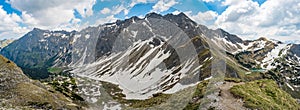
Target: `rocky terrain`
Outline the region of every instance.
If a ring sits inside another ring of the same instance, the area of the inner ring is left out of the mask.
[[[28,78],[16,64],[0,55],[0,82],[1,80],[0,87],[0,100],[1,98],[0,105],[1,105],[0,109],[84,109],[81,106],[73,102],[70,98],[66,97],[62,94],[54,90],[54,89],[43,84],[38,81],[32,80]]]
[[[295,44],[286,44],[279,41],[267,39],[263,37],[256,40],[243,40],[237,36],[229,33],[222,29],[213,30],[196,23],[182,13],[176,15],[172,14],[161,15],[154,13],[149,13],[144,18],[132,17],[131,18],[84,29],[79,31],[54,31],[44,30],[36,28],[22,37],[2,49],[0,53],[20,66],[24,73],[31,78],[41,80],[53,87],[55,92],[64,93],[63,98],[69,97],[72,101],[82,98],[87,101],[90,109],[121,108],[150,108],[154,109],[169,108],[194,109],[199,107],[200,104],[204,109],[213,108],[220,108],[226,97],[231,101],[238,101],[237,106],[241,108],[257,108],[256,104],[248,106],[244,94],[234,93],[230,89],[236,87],[232,85],[243,85],[256,80],[267,79],[275,80],[278,86],[275,90],[281,93],[277,98],[283,96],[288,97],[287,101],[291,101],[291,105],[295,104],[293,98],[300,98],[299,93],[300,51],[300,46]],[[236,84],[228,81],[228,78],[238,79],[241,83]],[[71,97],[75,94],[80,94],[76,99]],[[262,94],[270,94],[262,90]],[[232,106],[223,105],[228,108],[232,108]],[[280,88],[286,91],[288,94],[280,90]],[[24,79],[31,81],[27,77]],[[268,82],[264,82],[262,83],[271,84]]]

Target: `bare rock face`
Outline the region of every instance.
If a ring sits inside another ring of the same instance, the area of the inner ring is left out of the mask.
[[[33,78],[42,79],[49,74],[48,67],[55,67],[68,68],[74,76],[78,76],[83,79],[102,81],[119,85],[118,89],[123,90],[126,99],[146,99],[158,93],[175,93],[172,89],[182,85],[186,87],[207,78],[213,78],[214,71],[216,67],[220,67],[223,73],[228,77],[240,78],[246,81],[268,78],[276,80],[278,84],[296,98],[300,98],[299,92],[300,90],[300,45],[292,44],[285,44],[279,41],[271,40],[264,38],[260,38],[256,40],[243,40],[237,36],[229,33],[222,29],[212,30],[203,25],[197,24],[182,13],[175,15],[171,14],[161,15],[154,13],[148,13],[145,18],[131,17],[131,18],[101,25],[94,27],[89,27],[82,30],[69,32],[65,31],[56,31],[42,30],[36,28],[0,51],[2,55],[13,61],[13,63],[0,55],[0,99],[0,103],[9,104],[8,107],[15,106],[52,109],[79,107],[71,101],[71,100],[38,82],[33,81],[26,76],[27,75]],[[87,84],[82,84],[79,88],[81,93],[87,96],[93,96],[86,92]],[[225,59],[224,63],[212,64],[221,59]],[[88,98],[93,102],[92,98]],[[16,64],[22,68],[17,67]]]

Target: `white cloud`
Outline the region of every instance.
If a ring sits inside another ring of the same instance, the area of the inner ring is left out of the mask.
[[[19,24],[18,23],[22,22],[22,21],[21,17],[14,13],[10,14],[7,13],[2,7],[1,5],[0,7],[0,23],[1,21],[0,26],[0,39],[7,38],[12,38],[17,35],[21,35],[26,32],[28,31],[28,29],[24,27],[19,27]]]
[[[222,2],[222,5],[226,6],[231,5],[236,5],[244,1],[250,1],[248,0],[226,0]]]
[[[28,13],[23,11],[21,16],[23,20],[23,23],[28,24],[30,26],[34,26],[38,25],[38,23],[36,19],[34,18],[33,18],[31,14],[26,14]]]
[[[12,14],[6,14],[8,13],[4,10],[3,9],[1,5],[0,7],[0,18],[1,22],[0,25],[2,25],[1,28],[6,28],[6,26],[18,26],[17,22],[20,22],[21,20],[21,18],[14,13]]]
[[[160,0],[151,8],[153,8],[152,11],[155,12],[159,12],[157,13],[167,11],[168,9],[177,4],[178,4],[178,2],[174,0]]]
[[[283,26],[279,28],[276,34],[279,35],[283,36],[287,36],[291,34],[295,34],[293,33],[297,32],[297,27],[295,25],[291,25],[289,26]]]
[[[120,5],[113,6],[111,13],[111,14],[116,15],[114,14],[118,14],[123,11],[124,11],[125,15],[129,14],[128,13],[128,9],[127,11],[126,7],[122,4]]]
[[[176,10],[173,12],[172,13],[172,14],[177,15],[181,13],[180,11]]]
[[[122,4],[121,4],[119,5],[114,6],[110,9],[106,7],[101,10],[100,13],[105,14],[110,14],[115,15],[121,13],[123,11],[126,16],[129,12],[129,9]]]
[[[132,0],[132,1],[129,6],[132,7],[139,3],[147,3],[147,0]]]
[[[218,0],[203,0],[201,1],[208,2],[214,2]]]
[[[103,8],[100,12],[103,14],[108,14],[112,11],[110,9],[105,7],[106,8]]]
[[[214,22],[218,16],[218,14],[217,13],[213,11],[199,12],[197,13],[199,14],[193,15],[192,16],[192,11],[187,11],[189,12],[184,12],[187,16],[191,18],[191,19],[199,24],[205,25],[211,28],[215,28],[217,26],[214,26]]]
[[[82,16],[83,17],[87,17],[92,15],[93,14],[92,7],[95,3],[95,0],[77,0],[69,1],[53,0],[49,1],[33,0],[10,0],[9,2],[12,6],[13,7],[23,12],[21,13],[26,15],[21,15],[28,21],[24,23],[28,23],[34,27],[39,27],[48,29],[52,29],[54,27],[59,27],[59,26],[70,22],[70,20],[75,19],[74,12],[74,10],[77,10]]]
[[[234,3],[234,5],[231,5],[219,16],[217,21],[215,22],[219,23],[230,22],[235,22],[239,20],[244,17],[254,14],[257,10],[259,6],[258,3],[250,1],[243,1],[245,2],[241,2],[237,4],[238,3]],[[230,1],[232,0],[227,0]]]
[[[33,0],[10,0],[5,2],[9,3],[14,8],[21,11],[21,15],[14,14],[7,14],[7,12],[1,8],[0,11],[0,18],[1,22],[0,27],[0,37],[11,38],[18,38],[20,37],[35,27],[44,29],[57,30],[57,29],[70,30],[76,29],[80,25],[81,20],[77,19],[73,14],[75,10],[80,13],[83,18],[88,17],[93,15],[93,11],[92,8],[96,1],[97,0],[77,0],[69,1],[53,0],[49,1]]]
[[[130,2],[129,7],[128,6],[126,10],[124,10],[125,17],[128,13],[129,11],[129,10],[137,4],[144,3],[150,3],[158,1],[156,0],[131,0],[131,4]]]
[[[229,7],[220,15],[213,11],[199,12],[194,16],[191,12],[185,12],[190,18],[199,23],[210,26],[218,26],[232,33],[240,35],[243,39],[254,39],[262,36],[280,40],[291,40],[300,39],[300,4],[299,0],[268,0],[260,5],[258,3],[251,0],[225,0],[221,3],[220,0],[199,0],[205,2],[214,2],[219,1],[220,5]],[[53,0],[49,1],[33,0],[10,0],[9,3],[15,8],[23,13],[19,16],[16,14],[9,14],[0,7],[0,37],[5,36],[17,36],[19,37],[34,27],[46,29],[64,29],[69,30],[83,27],[79,25],[87,25],[88,22],[81,24],[81,20],[76,18],[73,14],[75,9],[81,14],[83,18],[93,16],[93,12],[92,8],[96,1],[97,0],[77,0],[69,1]],[[111,7],[105,8],[98,13],[106,14],[107,15],[111,14],[112,15],[97,20],[95,24],[101,24],[109,22],[113,22],[116,20],[115,15],[124,12],[125,16],[128,14],[130,9],[135,5],[139,3],[146,3],[155,1],[155,5],[153,6],[151,11],[158,12],[164,12],[180,2],[173,0],[161,0],[157,1],[153,0],[133,0],[126,5],[124,3]],[[20,27],[20,23],[26,25],[26,27]]]
[[[216,21],[216,25],[218,25],[222,28],[232,33],[240,35],[243,39],[254,39],[260,37],[267,37],[272,39],[276,39],[286,41],[284,40],[300,39],[300,35],[299,31],[300,25],[300,17],[298,17],[300,14],[300,2],[297,0],[268,0],[261,5],[256,2],[249,0],[226,0],[221,4],[229,7],[222,13],[222,14],[218,16]]]
[[[99,24],[101,24],[107,23],[114,22],[118,19],[113,16],[115,15],[109,15],[111,16],[106,16],[108,17],[98,19],[96,22],[97,26]]]

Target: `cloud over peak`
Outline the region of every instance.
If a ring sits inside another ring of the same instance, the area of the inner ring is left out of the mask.
[[[124,19],[133,16],[138,16],[142,17],[149,12],[156,12],[162,14],[183,12],[199,24],[203,24],[213,28],[222,28],[232,33],[236,34],[245,39],[254,39],[263,36],[279,40],[291,40],[300,39],[300,16],[300,4],[299,0],[127,0],[123,1],[97,0],[75,0],[71,1],[51,0],[6,0],[6,2],[0,2],[0,18],[1,22],[0,27],[0,38],[18,38],[35,27],[53,30],[74,30],[83,28],[90,25],[97,25],[109,22],[113,22],[118,19]]]

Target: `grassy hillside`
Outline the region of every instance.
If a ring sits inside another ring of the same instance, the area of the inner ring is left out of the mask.
[[[44,85],[38,81],[35,81],[28,78],[16,64],[0,55],[0,100],[1,98],[0,105],[0,109],[30,109],[76,109],[83,109],[79,105],[75,104],[72,100],[59,92],[56,91],[52,88]]]
[[[267,110],[265,109],[281,110],[286,109],[295,110],[299,110],[300,106],[295,99],[292,98],[290,94],[287,93],[278,87],[278,85],[272,80],[265,79],[261,80],[258,80],[250,82],[245,83],[247,84],[233,86],[230,90],[233,95],[244,100],[245,103],[244,106],[249,108],[256,109],[260,109]]]

